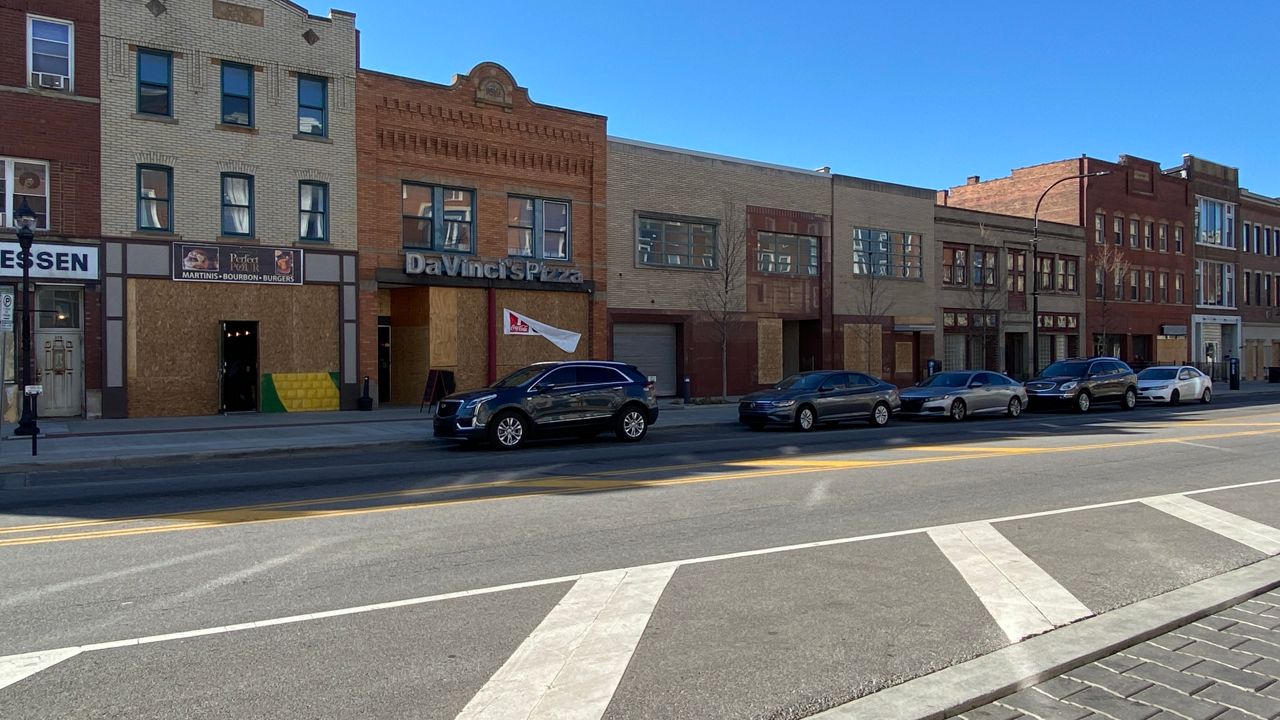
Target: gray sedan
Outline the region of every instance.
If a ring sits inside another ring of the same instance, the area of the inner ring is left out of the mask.
[[[994,371],[960,370],[934,374],[917,385],[901,391],[902,415],[948,417],[957,421],[976,414],[1005,414],[1011,417],[1018,417],[1028,402],[1025,386],[1010,378]]]

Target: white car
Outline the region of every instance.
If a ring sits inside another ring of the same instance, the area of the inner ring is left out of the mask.
[[[1163,402],[1175,405],[1184,400],[1198,399],[1202,403],[1211,403],[1213,382],[1210,377],[1192,366],[1157,366],[1147,368],[1138,373],[1138,399],[1153,402]]]

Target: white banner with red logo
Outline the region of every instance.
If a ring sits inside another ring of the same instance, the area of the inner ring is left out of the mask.
[[[505,308],[503,314],[504,319],[503,328],[504,335],[531,335],[544,337],[559,348],[567,353],[575,352],[582,334],[562,329],[556,328]]]

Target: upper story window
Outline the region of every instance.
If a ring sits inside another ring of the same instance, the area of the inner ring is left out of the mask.
[[[1041,292],[1051,292],[1055,290],[1054,279],[1054,256],[1037,256],[1036,261],[1037,284],[1036,289]]]
[[[173,228],[172,215],[172,201],[173,171],[170,167],[149,165],[139,165],[137,169],[137,210],[139,230],[171,232]]]
[[[1118,246],[1123,245],[1123,231],[1124,221],[1122,215],[1116,215],[1113,219],[1113,243]]]
[[[1006,288],[1009,293],[1020,294],[1025,294],[1026,288],[1026,266],[1027,252],[1020,250],[1007,250],[1007,266],[1008,270]]]
[[[947,286],[962,287],[968,285],[968,248],[961,246],[944,246],[943,255],[943,262],[942,285]]]
[[[1265,244],[1264,246],[1265,254],[1269,256],[1273,255],[1273,229],[1269,227],[1265,229]]]
[[[137,50],[137,104],[136,109],[138,113],[162,116],[172,116],[172,55],[168,52],[141,49]]]
[[[1148,220],[1144,225],[1144,249],[1149,250],[1154,250],[1154,222]]]
[[[756,269],[761,272],[807,276],[817,276],[819,269],[819,241],[817,237],[763,232],[758,232],[757,237],[757,260]]]
[[[442,251],[468,253],[473,251],[474,191],[469,189],[451,188],[404,182],[402,186],[402,242],[404,247]]]
[[[1060,292],[1073,293],[1077,292],[1077,288],[1079,268],[1079,259],[1075,257],[1063,256],[1058,256],[1056,260],[1056,267],[1057,287]]]
[[[522,197],[508,196],[508,254],[514,256],[567,260],[570,256],[570,207],[569,202]]]
[[[221,122],[225,124],[252,127],[254,122],[254,70],[252,66],[224,61],[221,65]]]
[[[1183,273],[1178,273],[1175,277],[1175,302],[1181,304],[1185,302],[1185,288],[1185,277]]]
[[[254,232],[254,184],[252,175],[225,174],[221,175],[221,231],[223,235],[242,236],[252,236]]]
[[[298,80],[298,133],[320,137],[326,137],[328,133],[327,112],[327,78],[305,75],[299,75]]]
[[[1139,221],[1136,219],[1130,219],[1129,226],[1129,241],[1130,247],[1135,249],[1139,247]]]
[[[997,274],[998,266],[997,253],[996,249],[979,247],[973,249],[972,283],[975,288],[994,288],[997,284]]]
[[[872,275],[908,279],[922,279],[922,236],[918,234],[866,228],[855,228],[853,239],[853,272],[857,275]]]
[[[27,52],[29,77],[31,87],[55,90],[71,91],[73,87],[74,55],[74,27],[70,22],[28,15]]]
[[[1196,304],[1200,306],[1235,308],[1235,268],[1233,264],[1198,259],[1196,269]]]
[[[1168,229],[1169,231],[1168,225],[1162,223],[1159,227],[1159,251],[1165,253],[1169,252],[1169,243],[1168,245],[1169,238]]]
[[[299,185],[300,240],[324,242],[328,241],[328,215],[329,205],[328,201],[329,187],[325,183],[309,181],[301,181]]]
[[[1198,199],[1196,222],[1196,243],[1201,244],[1212,245],[1235,248],[1234,228],[1235,214],[1235,205],[1202,197]]]
[[[31,160],[24,160],[0,157],[0,227],[7,229],[13,227],[14,214],[26,199],[28,206],[37,216],[36,229],[49,230],[49,168],[47,163]]]
[[[1181,254],[1184,252],[1184,228],[1180,224],[1174,227],[1175,251],[1176,253]]]
[[[1159,276],[1159,301],[1163,303],[1169,303],[1169,293],[1168,284],[1169,272],[1161,272]]]
[[[1105,244],[1105,213],[1101,212],[1096,212],[1094,221],[1095,241],[1096,244]]]
[[[1241,248],[1242,252],[1250,252],[1251,250],[1250,240],[1252,235],[1251,231],[1252,227],[1250,222],[1246,221],[1243,224],[1243,230]],[[1258,249],[1255,243],[1252,248],[1252,252],[1257,253]]]
[[[717,225],[703,222],[691,222],[664,218],[638,217],[637,228],[637,255],[639,264],[677,268],[714,269],[718,263],[716,243]]]

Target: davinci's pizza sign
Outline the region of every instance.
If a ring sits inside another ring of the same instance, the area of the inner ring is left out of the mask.
[[[549,283],[578,284],[584,282],[581,269],[520,258],[508,258],[496,260],[477,260],[459,256],[428,256],[420,253],[408,252],[405,256],[405,273],[409,275],[420,275],[497,280],[524,280]]]

